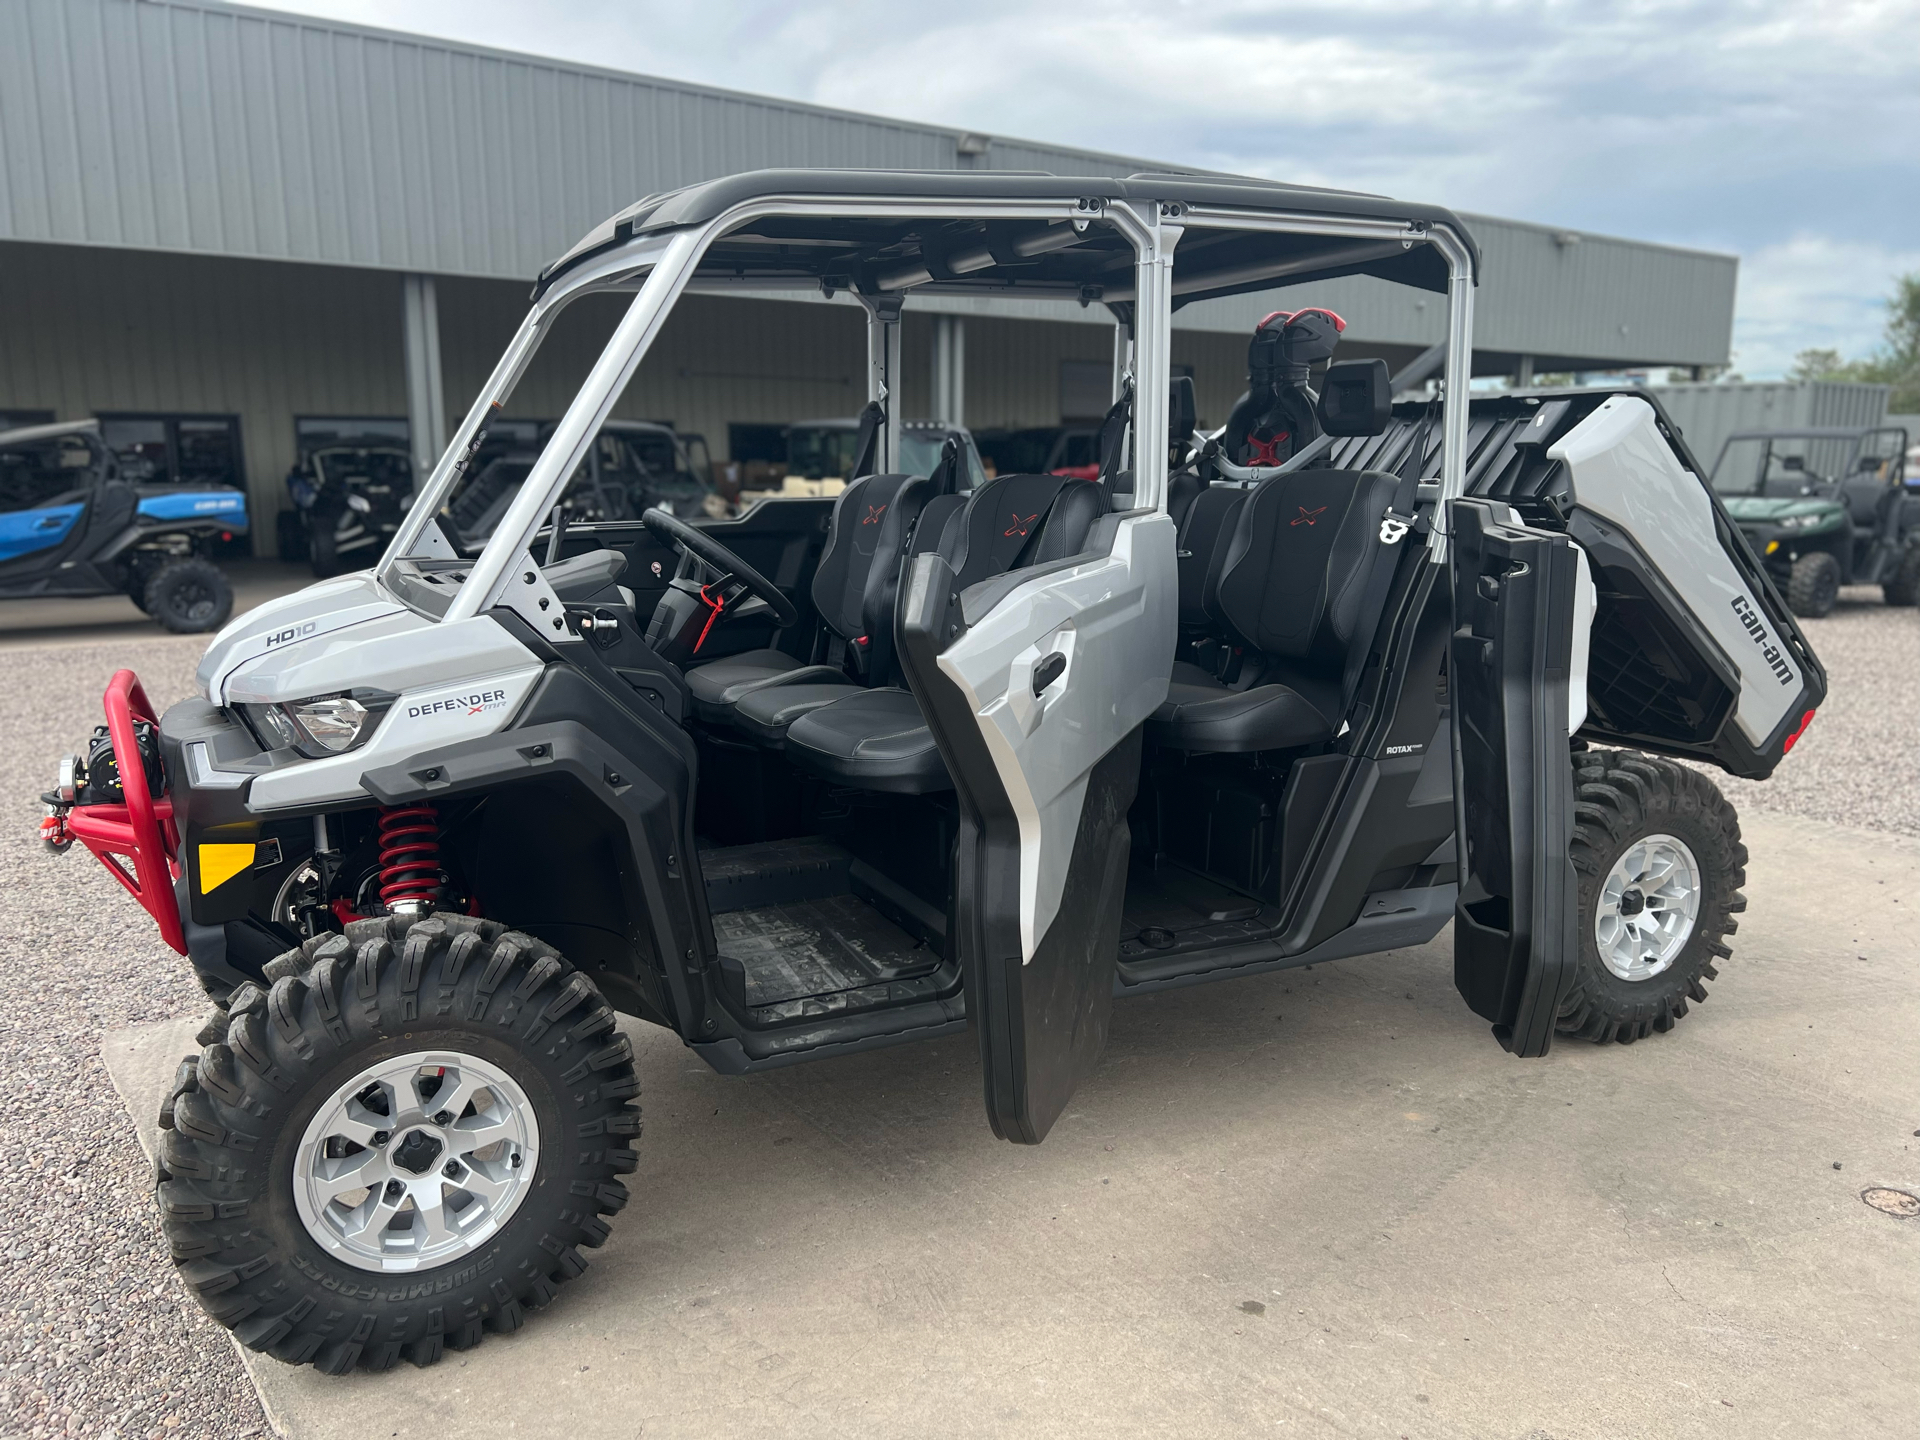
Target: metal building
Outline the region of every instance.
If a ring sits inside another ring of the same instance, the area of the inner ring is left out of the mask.
[[[1885,423],[1890,386],[1849,382],[1787,381],[1671,385],[1660,388],[1660,399],[1670,418],[1679,426],[1700,464],[1712,470],[1729,435],[1745,432],[1828,427],[1869,427]]]
[[[430,459],[518,321],[532,275],[594,224],[638,197],[725,173],[789,165],[1036,169],[1065,174],[1131,174],[1165,164],[919,125],[202,0],[0,0],[0,420],[101,414],[164,470],[229,461],[246,480],[258,518],[281,508],[298,417],[407,417],[416,455]],[[1728,360],[1736,271],[1733,257],[1468,215],[1485,263],[1477,309],[1477,374],[1723,364]],[[701,432],[724,457],[732,427],[854,412],[862,398],[863,327],[850,303],[771,297],[689,299],[629,390],[617,412]],[[905,410],[981,425],[1050,424],[1089,412],[1111,353],[1111,320],[1097,304],[1067,318],[1031,302],[923,299],[907,310]],[[1176,360],[1197,370],[1202,416],[1223,420],[1243,368],[1244,338],[1261,313],[1304,303],[1331,305],[1351,322],[1343,352],[1406,361],[1442,338],[1442,306],[1378,281],[1355,279],[1190,306],[1179,312]],[[549,345],[514,400],[526,417],[556,415],[612,318],[604,309],[579,315],[571,342]]]

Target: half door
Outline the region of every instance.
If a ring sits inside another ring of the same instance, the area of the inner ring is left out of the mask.
[[[51,574],[60,560],[68,557],[86,528],[84,520],[94,489],[93,452],[82,436],[64,435],[12,447],[0,453],[0,585],[23,584]]]
[[[1462,498],[1451,505],[1453,622],[1447,677],[1455,758],[1456,849],[1460,870],[1454,941],[1456,987],[1504,1047],[1523,1057],[1542,1055],[1550,1048],[1558,1009],[1577,963],[1577,890],[1569,849],[1574,817],[1569,731],[1580,553],[1566,535],[1527,527],[1510,505]]]
[[[966,976],[968,1009],[980,1041],[988,1116],[997,1135],[1023,1144],[1041,1141],[1099,1059],[1107,1033],[1131,840],[1127,818],[1139,781],[1142,723],[1165,698],[1174,652],[1177,593],[1174,526],[1164,513],[1139,511],[1096,524],[1088,553],[1035,569],[1014,571],[956,593],[947,563],[936,553],[918,556],[909,574],[898,630],[903,664],[954,781],[961,815],[954,881],[954,937]]]

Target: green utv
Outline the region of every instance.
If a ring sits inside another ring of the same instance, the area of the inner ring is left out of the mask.
[[[1842,584],[1880,584],[1888,605],[1911,606],[1920,600],[1920,496],[1905,475],[1906,431],[1900,427],[1833,427],[1736,433],[1724,443],[1710,482],[1797,616],[1818,618],[1833,610]]]

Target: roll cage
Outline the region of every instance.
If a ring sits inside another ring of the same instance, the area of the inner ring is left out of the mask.
[[[460,558],[436,522],[535,352],[566,306],[585,294],[630,290],[633,300],[482,553],[438,582],[458,585],[440,620],[462,620],[505,605],[562,644],[579,640],[551,617],[554,598],[531,562],[535,536],[682,294],[792,289],[852,295],[868,313],[868,398],[888,410],[900,383],[900,310],[913,294],[993,294],[1106,306],[1115,317],[1116,388],[1137,379],[1131,429],[1139,436],[1167,433],[1172,314],[1182,304],[1348,274],[1366,274],[1448,295],[1439,517],[1430,541],[1436,560],[1445,553],[1447,500],[1463,493],[1476,250],[1451,212],[1366,195],[1180,176],[1140,175],[1123,180],[940,172],[768,171],[733,177],[643,200],[598,227],[541,274],[527,315],[450,442],[375,572],[384,587],[405,594],[409,568]],[[1165,510],[1169,456],[1162,446],[1144,445],[1134,455],[1134,507]],[[897,464],[899,424],[883,427],[879,469]]]

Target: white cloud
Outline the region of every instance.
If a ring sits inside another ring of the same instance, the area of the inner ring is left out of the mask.
[[[714,0],[698,5],[649,0],[277,0],[288,9],[961,128],[1308,183],[1377,190],[1476,211],[1742,254],[1738,331],[1744,368],[1766,374],[1809,345],[1870,349],[1890,266],[1913,268],[1920,196],[1920,0],[1272,0],[977,0],[964,6],[915,0],[859,0],[806,4]]]
[[[1734,367],[1750,378],[1771,378],[1788,371],[1797,352],[1812,348],[1832,348],[1853,359],[1867,355],[1877,347],[1887,318],[1883,299],[1892,291],[1895,275],[1920,272],[1920,248],[1896,250],[1874,244],[1841,242],[1813,233],[1765,248],[1743,262],[1734,343]]]

